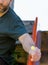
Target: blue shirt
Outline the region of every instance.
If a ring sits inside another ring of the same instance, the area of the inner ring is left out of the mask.
[[[4,15],[1,17],[0,18],[0,55],[5,55],[9,50],[11,52],[15,47],[16,38],[17,40],[18,38],[19,37],[23,34],[27,32],[24,25],[22,21],[17,15],[18,14],[14,14],[16,13],[10,8],[9,8],[8,12]]]

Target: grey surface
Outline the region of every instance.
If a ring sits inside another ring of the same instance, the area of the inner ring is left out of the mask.
[[[27,21],[23,21],[24,25],[25,25],[26,29],[28,32],[28,33],[32,33],[32,32],[34,21],[30,20],[25,20]]]

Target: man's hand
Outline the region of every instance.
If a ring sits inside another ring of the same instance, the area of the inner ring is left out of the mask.
[[[30,55],[32,56],[31,61],[39,61],[41,57],[41,52],[39,48],[34,46],[32,46],[29,52]]]
[[[35,47],[35,43],[34,44],[33,40],[28,33],[27,33],[23,34],[23,35],[19,37],[19,41],[20,41],[22,45],[24,50],[32,56],[32,59],[30,60],[35,61],[39,61],[41,57],[41,52],[39,48]],[[33,48],[33,50],[31,46],[34,46]]]

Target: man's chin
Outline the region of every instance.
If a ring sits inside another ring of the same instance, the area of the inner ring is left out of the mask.
[[[0,9],[0,13],[3,13],[5,11],[1,10]]]
[[[0,13],[2,13],[6,11],[8,9],[0,9]]]

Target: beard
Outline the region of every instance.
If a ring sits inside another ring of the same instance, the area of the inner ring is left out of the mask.
[[[0,13],[2,13],[6,11],[9,7],[9,3],[7,6],[5,6],[2,4],[0,4]]]

